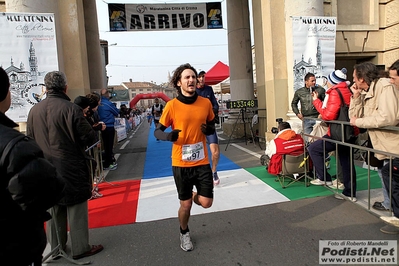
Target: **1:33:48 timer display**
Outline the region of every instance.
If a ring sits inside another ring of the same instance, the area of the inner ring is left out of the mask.
[[[258,100],[239,100],[235,101],[232,101],[226,102],[226,107],[229,109],[235,109],[248,108],[252,108],[257,107],[258,102],[256,101]]]

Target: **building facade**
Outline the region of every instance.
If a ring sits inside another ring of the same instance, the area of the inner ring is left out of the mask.
[[[230,82],[232,100],[254,97],[253,86],[252,68],[256,68],[256,94],[258,101],[259,131],[269,134],[271,127],[275,126],[275,119],[279,117],[295,120],[295,116],[290,109],[290,102],[294,93],[292,46],[292,29],[291,16],[337,16],[336,39],[335,68],[345,67],[350,71],[357,62],[371,61],[383,69],[399,58],[399,0],[252,0],[252,12],[255,54],[256,60],[252,60],[250,35],[249,10],[248,0],[230,0],[226,2],[228,16],[228,27]],[[8,12],[45,12],[54,13],[57,19],[56,29],[58,38],[57,43],[60,70],[67,74],[70,89],[67,94],[72,98],[106,86],[105,62],[99,39],[95,0],[34,0],[8,0],[0,2],[0,10]],[[138,90],[130,93],[140,93],[140,87]],[[143,91],[150,88],[142,87]]]
[[[335,53],[335,68],[339,69],[344,67],[348,69],[348,80],[352,81],[352,70],[354,65],[368,60],[383,69],[389,67],[399,57],[399,0],[310,0],[270,0],[266,1],[258,0],[252,0],[256,64],[256,82],[259,110],[259,132],[266,132],[266,139],[274,137],[270,130],[276,124],[275,119],[281,117],[285,120],[292,120],[300,126],[300,122],[293,113],[290,106],[294,93],[294,76],[292,71],[294,67],[292,57],[293,52],[292,41],[292,27],[291,16],[332,16],[337,18]],[[314,65],[305,61],[301,63],[307,67],[317,67],[316,61]]]

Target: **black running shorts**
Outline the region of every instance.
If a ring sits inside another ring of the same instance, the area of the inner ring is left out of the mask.
[[[209,163],[205,165],[190,167],[182,167],[172,166],[172,169],[177,190],[178,194],[178,198],[181,200],[189,200],[192,196],[193,187],[195,186],[197,190],[197,194],[209,198],[213,198],[213,182],[212,171]]]

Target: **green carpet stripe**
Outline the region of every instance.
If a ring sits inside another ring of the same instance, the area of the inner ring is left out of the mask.
[[[321,186],[313,186],[305,187],[305,183],[300,181],[295,183],[284,189],[283,189],[278,181],[275,182],[276,176],[270,174],[266,171],[264,166],[259,167],[249,168],[245,169],[246,170],[280,193],[286,197],[291,200],[295,200],[307,198],[312,198],[314,197],[331,195],[334,193],[329,190]]]
[[[323,186],[319,186],[311,185],[306,188],[304,180],[295,183],[284,189],[283,189],[278,181],[276,181],[276,176],[270,174],[266,171],[264,166],[258,166],[260,167],[246,168],[245,170],[254,175],[265,183],[273,188],[286,197],[291,200],[296,200],[300,199],[309,198],[332,195],[333,191]],[[367,174],[368,170],[361,167],[356,166],[357,182],[357,191],[366,190],[368,189]],[[370,171],[370,188],[372,189],[381,188],[381,181],[376,171]],[[331,168],[328,172],[332,175],[336,174],[335,173],[335,160],[333,157],[330,162]]]

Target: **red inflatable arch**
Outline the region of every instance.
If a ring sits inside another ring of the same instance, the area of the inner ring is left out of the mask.
[[[157,93],[139,94],[134,97],[130,102],[129,104],[130,108],[134,108],[138,101],[142,99],[149,99],[160,98],[167,102],[171,99],[163,93],[157,92],[159,93]]]

